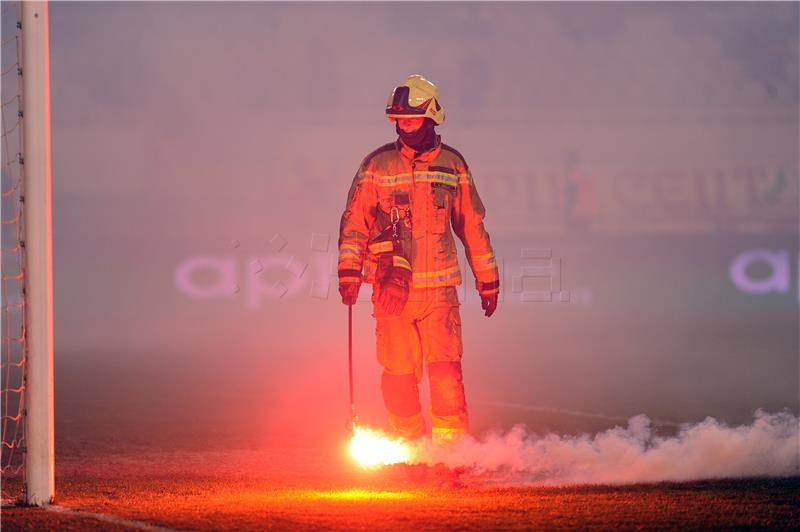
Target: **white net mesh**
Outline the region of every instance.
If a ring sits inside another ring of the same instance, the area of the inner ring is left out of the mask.
[[[0,17],[2,41],[2,158],[2,238],[2,308],[0,314],[2,334],[2,460],[0,464],[2,476],[2,498],[4,502],[20,498],[23,484],[24,464],[24,404],[26,357],[25,326],[25,271],[22,210],[24,204],[23,187],[22,94],[22,55],[21,2],[2,2]]]

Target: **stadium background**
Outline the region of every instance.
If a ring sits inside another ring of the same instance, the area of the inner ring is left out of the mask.
[[[466,383],[476,431],[524,422],[537,431],[594,431],[643,412],[666,425],[711,417],[747,423],[755,409],[798,411],[798,111],[797,4],[445,4],[282,4],[52,3],[50,7],[52,73],[57,446],[81,447],[81,440],[190,446],[288,444],[324,445],[341,432],[347,418],[346,315],[333,283],[338,222],[352,175],[363,155],[395,136],[381,111],[391,88],[409,73],[423,73],[439,85],[447,114],[442,138],[465,154],[488,211],[486,223],[503,265],[503,300],[495,317],[486,321],[468,281],[463,308]],[[356,391],[362,418],[375,425],[383,422],[368,293],[356,309]],[[736,279],[730,271],[758,249],[770,253],[774,263],[753,260]],[[766,283],[770,293],[752,293]]]

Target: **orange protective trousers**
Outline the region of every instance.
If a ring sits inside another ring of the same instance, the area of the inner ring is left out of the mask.
[[[418,386],[423,374],[423,361],[427,369],[430,386],[430,412],[433,440],[437,443],[448,443],[468,431],[468,415],[463,383],[461,362],[463,351],[458,297],[454,286],[427,288],[411,288],[409,299],[400,315],[387,315],[376,302],[381,287],[375,284],[372,299],[376,322],[377,356],[384,369],[381,387],[391,426],[397,436],[415,440],[425,434],[425,425],[422,417]]]

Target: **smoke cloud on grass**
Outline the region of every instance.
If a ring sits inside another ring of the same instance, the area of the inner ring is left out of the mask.
[[[429,464],[442,463],[450,467],[464,466],[489,482],[544,485],[609,484],[766,476],[791,476],[800,474],[800,419],[789,412],[771,414],[758,410],[751,424],[731,427],[710,417],[699,423],[682,425],[677,434],[667,437],[656,435],[648,416],[641,415],[631,418],[626,427],[616,427],[594,435],[569,436],[528,434],[524,426],[517,426],[506,433],[492,433],[479,440],[468,438],[448,449],[438,448],[429,442],[422,444],[415,454],[418,460]]]

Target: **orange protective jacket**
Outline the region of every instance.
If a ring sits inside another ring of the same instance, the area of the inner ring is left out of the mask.
[[[375,242],[377,236],[388,224],[393,207],[399,207],[402,212],[410,208],[411,220],[405,257],[411,264],[413,288],[429,288],[462,284],[453,231],[462,242],[479,291],[483,295],[499,293],[499,274],[490,239],[483,222],[485,211],[467,164],[459,152],[437,139],[437,145],[427,152],[417,153],[398,139],[375,150],[364,159],[354,177],[340,225],[338,272],[340,282],[374,282],[380,244]]]

